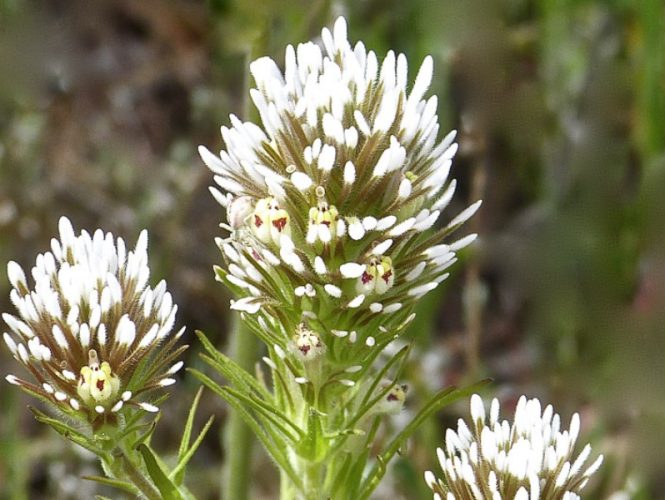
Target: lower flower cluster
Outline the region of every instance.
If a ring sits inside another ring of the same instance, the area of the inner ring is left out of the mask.
[[[8,274],[12,287],[10,296],[18,315],[2,314],[10,332],[3,333],[4,340],[13,356],[32,376],[34,382],[11,375],[6,376],[7,381],[54,405],[62,412],[76,419],[87,421],[97,428],[105,423],[116,423],[118,414],[129,405],[150,412],[158,412],[158,407],[145,400],[145,394],[175,383],[174,375],[184,364],[176,359],[186,347],[176,345],[184,329],[172,334],[177,308],[163,280],[153,289],[148,284],[150,272],[147,257],[147,232],[142,232],[134,250],[127,251],[124,241],[100,230],[90,234],[84,230],[77,237],[69,220],[63,216],[59,223],[60,238],[51,241],[51,251],[39,255],[31,272],[35,286],[30,285],[22,268],[15,262],[8,263]]]
[[[499,421],[499,404],[497,398],[492,401],[487,422],[484,404],[478,394],[471,397],[471,410],[472,422],[470,427],[460,418],[457,431],[448,428],[445,439],[445,449],[438,448],[437,453],[443,474],[441,480],[431,471],[425,472],[425,480],[434,493],[434,500],[461,500],[500,499],[530,500],[577,499],[591,476],[601,465],[604,456],[599,456],[591,465],[584,467],[591,452],[591,445],[586,445],[580,454],[575,457],[574,449],[580,428],[580,419],[577,413],[572,416],[569,430],[561,430],[560,416],[554,413],[551,404],[542,411],[539,399],[528,400],[523,395],[519,400],[512,426],[507,420]]]

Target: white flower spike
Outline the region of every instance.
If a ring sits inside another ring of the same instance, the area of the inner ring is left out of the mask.
[[[69,220],[63,216],[59,222],[60,238],[51,240],[52,251],[39,255],[31,272],[35,287],[31,289],[20,266],[14,262],[8,263],[8,274],[13,288],[10,295],[18,315],[3,314],[3,318],[11,332],[3,335],[5,342],[13,356],[33,375],[35,383],[10,375],[7,381],[47,400],[68,414],[91,423],[95,429],[104,423],[117,423],[117,415],[127,404],[157,412],[156,406],[140,400],[146,393],[172,384],[175,380],[171,377],[183,364],[173,362],[187,346],[176,347],[176,343],[184,330],[172,335],[177,308],[163,281],[154,288],[148,287],[147,232],[142,232],[134,250],[127,252],[124,241],[100,230],[91,235],[84,230],[77,237]],[[151,370],[135,370],[143,363],[151,363]]]
[[[552,500],[562,498],[570,500],[581,498],[580,493],[590,477],[599,467],[603,459],[602,454],[590,465],[584,466],[592,450],[588,444],[576,458],[574,450],[579,429],[579,414],[573,414],[569,430],[561,430],[559,414],[554,414],[551,404],[543,410],[538,399],[527,400],[523,395],[518,402],[513,423],[499,420],[499,404],[497,398],[491,402],[488,421],[482,399],[477,394],[471,397],[471,421],[469,427],[463,420],[459,419],[457,432],[451,429],[446,432],[445,449],[436,449],[443,475],[439,480],[432,471],[425,472],[425,481],[433,492],[435,499],[452,498],[463,500],[479,498],[526,499]]]

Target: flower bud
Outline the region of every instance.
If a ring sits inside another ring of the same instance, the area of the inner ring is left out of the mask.
[[[366,295],[375,294],[382,295],[393,286],[395,277],[391,258],[386,256],[379,257],[373,257],[369,262],[365,270],[358,279],[356,287],[357,293]]]
[[[232,199],[232,200],[227,206],[227,219],[230,226],[234,230],[243,227],[250,218],[254,210],[252,200],[252,198],[248,196],[240,196]]]
[[[334,205],[329,206],[327,202],[323,201],[319,201],[318,206],[310,208],[309,215],[309,222],[306,239],[307,243],[312,244],[320,241],[326,245],[336,238],[337,228],[338,211]]]
[[[290,236],[291,232],[290,225],[290,217],[287,211],[281,208],[275,198],[270,197],[261,199],[257,202],[251,218],[251,226],[257,238],[265,244],[271,244],[279,247],[281,235]]]
[[[300,323],[296,329],[295,333],[289,346],[290,351],[303,362],[310,362],[316,359],[325,353],[325,346],[322,342],[320,337],[303,323]]]
[[[389,381],[385,381],[380,384],[376,390],[377,393],[383,392],[390,386],[389,391],[385,394],[381,400],[377,402],[373,410],[374,413],[381,414],[396,415],[403,409],[408,389],[407,385],[394,384]]]

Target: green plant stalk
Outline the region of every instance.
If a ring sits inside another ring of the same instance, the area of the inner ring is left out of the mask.
[[[665,63],[663,59],[663,51],[665,47],[665,8],[660,0],[644,0],[636,3],[637,16],[642,32],[641,63],[641,84],[638,97],[639,105],[642,118],[639,123],[641,127],[641,141],[645,155],[649,159],[661,154],[665,145],[665,97],[663,93],[663,78],[665,78]]]
[[[26,473],[29,469],[26,465],[25,454],[19,452],[19,449],[25,444],[21,442],[21,434],[18,430],[19,426],[19,414],[17,410],[17,395],[12,391],[4,391],[2,401],[5,419],[2,429],[2,444],[0,447],[0,463],[7,472],[6,481],[3,486],[4,490],[2,493],[7,495],[14,500],[25,500],[28,498],[26,492]]]
[[[236,411],[230,411],[227,423],[223,432],[223,441],[226,458],[222,476],[223,480],[222,488],[225,499],[243,500],[248,498],[248,487],[250,482],[251,457],[254,440],[253,432],[244,422],[243,418]],[[238,313],[234,313],[230,341],[230,351],[233,359],[246,370],[251,372],[256,358],[257,344],[257,339],[241,321]]]
[[[113,454],[115,469],[118,465],[122,468],[120,477],[126,476],[149,500],[160,500],[161,497],[158,491],[144,475],[140,470],[139,466],[128,456],[126,452],[119,447]]]

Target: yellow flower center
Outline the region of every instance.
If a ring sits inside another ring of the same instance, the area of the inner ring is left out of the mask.
[[[115,401],[120,389],[120,379],[113,373],[109,363],[105,361],[100,364],[96,350],[89,350],[89,361],[88,365],[81,368],[79,382],[77,391],[83,402],[89,406],[97,405],[108,406]]]

